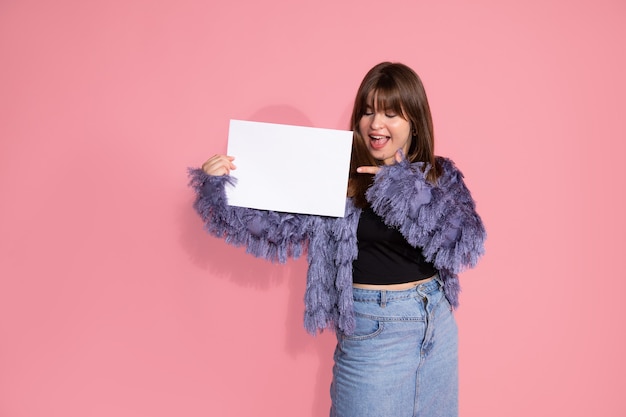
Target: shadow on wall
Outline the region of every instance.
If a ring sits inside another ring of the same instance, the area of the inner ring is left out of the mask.
[[[304,352],[315,352],[320,365],[317,372],[312,415],[326,415],[329,410],[329,387],[333,366],[332,354],[335,342],[335,338],[332,332],[325,332],[322,336],[314,337],[307,334],[303,328],[304,305],[303,300],[306,283],[307,264],[305,254],[298,260],[289,260],[287,264],[278,268],[270,262],[245,253],[245,248],[237,248],[227,244],[223,241],[207,234],[199,217],[189,205],[183,209],[181,216],[181,225],[182,229],[181,242],[193,263],[201,269],[206,270],[212,275],[223,277],[241,286],[264,290],[283,284],[286,279],[289,291],[285,321],[286,328],[285,351],[292,358]],[[314,127],[311,121],[295,108],[285,105],[266,106],[246,119],[253,121]],[[267,163],[280,163],[279,155],[277,159]]]

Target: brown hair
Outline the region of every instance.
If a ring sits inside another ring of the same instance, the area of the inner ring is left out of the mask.
[[[435,162],[433,125],[430,109],[424,87],[418,75],[409,67],[400,63],[383,62],[373,67],[365,76],[356,94],[351,120],[351,129],[353,133],[352,154],[349,178],[348,195],[354,198],[355,204],[359,207],[364,207],[368,205],[364,194],[373,181],[373,176],[356,172],[356,167],[363,166],[382,165],[383,161],[374,159],[369,152],[359,130],[359,123],[368,106],[368,98],[371,92],[377,101],[376,107],[402,116],[406,120],[410,122],[412,134],[411,143],[406,158],[411,162],[427,162],[431,168],[427,174],[427,181],[435,183],[439,175],[439,170]]]

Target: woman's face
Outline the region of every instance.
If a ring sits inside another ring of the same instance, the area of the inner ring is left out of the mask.
[[[368,104],[364,113],[359,122],[359,130],[367,148],[372,156],[376,159],[383,161],[386,166],[395,163],[395,154],[401,148],[406,156],[412,141],[411,126],[408,120],[405,119],[402,114],[395,114],[392,110],[379,109],[376,105],[376,98],[373,92],[368,97]]]

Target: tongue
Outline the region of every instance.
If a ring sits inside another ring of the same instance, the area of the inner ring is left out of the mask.
[[[378,150],[383,148],[386,144],[389,139],[390,138],[384,137],[386,138],[378,139],[371,139],[371,144],[372,148]]]

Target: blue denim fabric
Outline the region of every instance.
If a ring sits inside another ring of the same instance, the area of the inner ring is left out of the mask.
[[[331,417],[458,417],[458,340],[456,323],[449,303],[446,299],[439,280],[432,280],[409,290],[395,291],[385,291],[354,289],[356,332],[350,336],[338,334],[338,341],[334,356],[333,381],[331,385]]]

